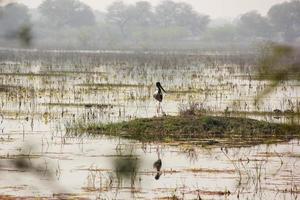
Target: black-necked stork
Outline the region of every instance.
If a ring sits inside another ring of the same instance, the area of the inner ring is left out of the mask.
[[[159,105],[157,109],[157,113],[159,113],[160,109],[163,113],[160,103],[162,102],[163,98],[163,96],[162,91],[166,93],[166,92],[162,86],[161,86],[160,82],[156,82],[156,85],[157,89],[153,95],[153,96],[159,103]]]

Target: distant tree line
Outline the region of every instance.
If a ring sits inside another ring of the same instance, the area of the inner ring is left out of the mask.
[[[146,1],[140,1],[134,4],[126,4],[121,1],[116,1],[109,5],[106,12],[100,12],[77,0],[46,0],[36,9],[29,9],[24,5],[16,3],[10,3],[0,8],[0,46],[7,47],[18,47],[22,41],[21,45],[31,47],[65,49],[163,49],[207,48],[233,46],[246,46],[254,43],[268,41],[277,41],[291,43],[300,40],[300,1],[290,1],[272,6],[265,17],[255,11],[245,13],[232,22],[223,23],[218,25],[213,25],[213,21],[208,16],[195,11],[191,5],[181,2],[177,3],[170,0],[166,0],[155,6]]]

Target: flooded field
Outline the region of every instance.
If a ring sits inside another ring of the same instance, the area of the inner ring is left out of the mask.
[[[195,54],[183,55],[151,53],[75,52],[38,52],[12,51],[0,50],[0,97],[1,117],[0,126],[1,158],[0,167],[1,171],[0,194],[12,197],[33,197],[107,199],[297,199],[299,194],[300,176],[300,143],[296,140],[284,143],[240,148],[214,147],[206,148],[190,143],[154,143],[148,144],[116,138],[100,137],[69,137],[65,135],[65,126],[74,121],[108,123],[143,117],[152,117],[156,115],[157,105],[152,95],[155,90],[155,83],[159,80],[167,91],[162,106],[166,115],[176,115],[190,104],[196,104],[198,108],[210,114],[248,117],[256,119],[280,123],[299,124],[299,98],[300,86],[298,81],[284,81],[268,95],[259,100],[255,97],[271,85],[270,81],[258,80],[252,72],[255,56],[251,55],[201,55]],[[163,160],[161,174],[157,174],[152,164],[159,159]],[[125,167],[131,166],[133,170],[126,174],[120,173],[118,166]]]

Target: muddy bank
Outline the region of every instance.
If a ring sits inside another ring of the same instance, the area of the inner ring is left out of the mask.
[[[137,119],[126,122],[107,124],[97,124],[93,123],[89,124],[78,122],[67,126],[67,134],[80,135],[84,134],[93,135],[104,135],[115,136],[130,139],[138,140],[144,142],[195,142],[201,145],[220,145],[245,146],[258,144],[273,143],[283,141],[287,141],[295,138],[299,138],[300,134],[300,126],[294,125],[277,124],[250,119],[242,118],[224,117],[196,115],[188,115],[184,116],[171,116]]]

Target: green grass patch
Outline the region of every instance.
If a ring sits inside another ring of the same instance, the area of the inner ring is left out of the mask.
[[[115,136],[130,139],[138,140],[144,142],[161,142],[200,141],[200,144],[205,145],[213,145],[224,144],[236,146],[245,146],[249,145],[274,143],[280,141],[287,141],[294,138],[299,138],[300,134],[300,126],[296,125],[292,125],[278,124],[244,118],[222,117],[212,116],[190,115],[172,116],[136,119],[131,121],[125,122],[106,124],[89,123],[77,122],[73,124],[68,124],[66,133],[78,136],[83,134],[94,135],[102,135]]]

